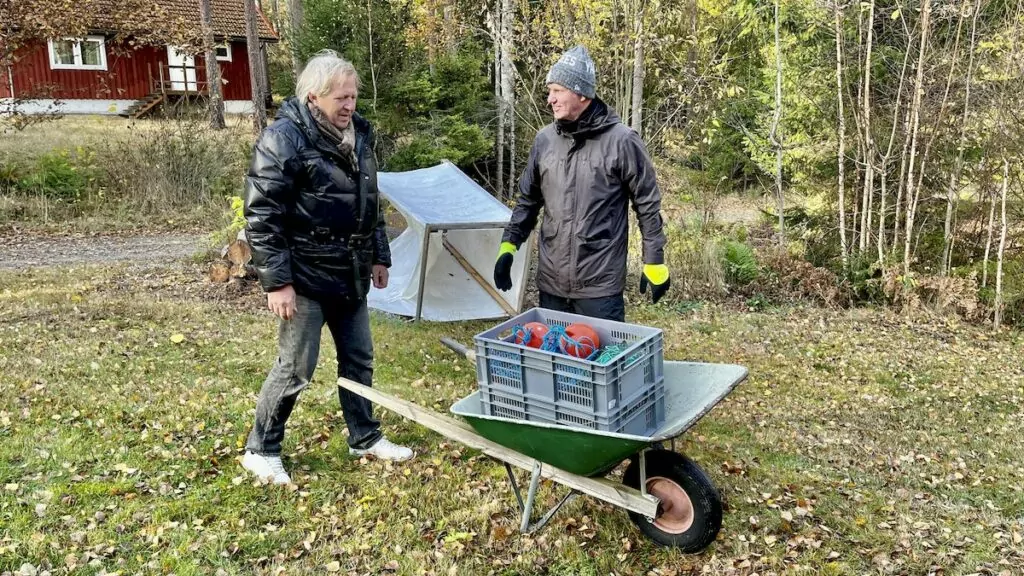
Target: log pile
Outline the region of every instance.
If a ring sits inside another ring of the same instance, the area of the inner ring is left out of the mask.
[[[252,254],[251,249],[244,236],[244,232],[240,231],[236,239],[224,247],[221,251],[221,259],[213,263],[210,270],[209,277],[212,282],[221,283],[247,278],[255,278],[255,272],[252,265]]]

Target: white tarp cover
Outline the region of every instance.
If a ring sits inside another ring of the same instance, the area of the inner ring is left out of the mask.
[[[420,285],[420,266],[426,266],[421,319],[436,321],[455,321],[504,317],[509,315],[443,245],[443,237],[493,288],[493,269],[504,225],[511,218],[511,211],[449,161],[433,167],[398,173],[378,172],[378,186],[381,193],[404,217],[408,227],[390,243],[392,258],[388,287],[384,289],[371,288],[368,298],[369,307],[399,315],[415,317]],[[512,271],[513,288],[507,292],[496,291],[514,310],[519,311],[525,283],[527,243],[516,256]],[[431,233],[426,262],[421,262],[424,235],[428,226],[437,230]],[[445,225],[459,228],[445,231]]]

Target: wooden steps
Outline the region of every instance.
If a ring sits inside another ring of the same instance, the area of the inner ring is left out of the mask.
[[[124,117],[135,118],[140,118],[147,114],[161,104],[165,99],[165,95],[160,93],[153,93],[137,101],[119,115]]]

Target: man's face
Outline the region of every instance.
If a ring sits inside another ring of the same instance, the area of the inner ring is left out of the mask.
[[[309,95],[309,100],[322,111],[333,125],[342,130],[348,127],[356,108],[358,90],[355,77],[349,75],[335,81],[330,92],[323,96]]]
[[[555,120],[562,120],[573,121],[579,118],[580,114],[585,110],[590,100],[575,93],[565,87],[558,84],[553,83],[548,85],[549,93],[547,100],[552,109]]]

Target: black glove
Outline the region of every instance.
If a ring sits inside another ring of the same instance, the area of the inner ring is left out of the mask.
[[[670,287],[671,283],[667,268],[662,265],[645,265],[640,279],[639,292],[644,295],[649,284],[651,287],[652,303],[656,303],[666,294]],[[661,284],[656,284],[648,278],[648,274],[664,276],[664,280]]]
[[[502,253],[497,259],[494,269],[494,282],[496,287],[503,291],[509,291],[512,287],[511,268],[513,263],[514,253]]]

